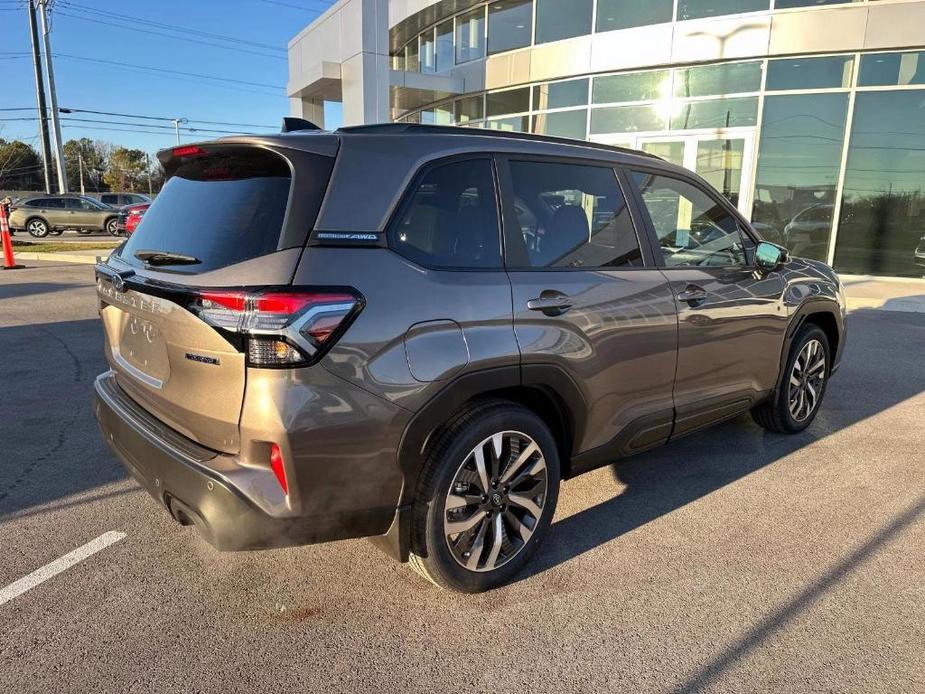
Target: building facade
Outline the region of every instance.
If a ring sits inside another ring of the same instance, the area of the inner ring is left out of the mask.
[[[553,134],[639,148],[695,170],[737,205],[763,235],[790,248],[794,253],[827,261],[843,272],[922,277],[925,269],[925,0],[493,0],[341,0],[289,42],[289,93],[293,114],[321,122],[324,101],[341,101],[345,124],[390,121],[454,125]]]

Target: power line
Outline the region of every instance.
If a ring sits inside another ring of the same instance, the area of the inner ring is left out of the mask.
[[[104,11],[98,9],[82,6],[72,2],[64,2],[63,7],[67,10],[109,18],[115,18],[167,30],[171,32],[183,33],[216,39],[220,41],[268,49],[279,52],[285,52],[285,49],[275,45],[252,41],[241,38],[199,30],[174,24],[164,23],[127,14]]]
[[[282,0],[260,0],[261,2],[300,10],[317,14],[321,14],[332,5],[330,3],[323,9],[314,9],[291,3],[280,1]]]
[[[82,56],[77,56],[72,54],[56,53],[53,56],[73,60],[77,60],[110,65],[122,68],[128,68],[186,76],[220,81],[249,86],[254,86],[282,90],[282,86],[265,83],[248,81],[176,70],[151,66],[147,66]]]
[[[61,112],[89,113],[99,115],[103,115],[130,118],[165,121],[171,122],[176,119],[171,117],[131,114],[74,108],[61,108]],[[277,126],[230,122],[224,122],[187,118],[187,122],[193,122],[206,124],[234,126],[264,128],[276,128]]]
[[[194,43],[200,46],[206,45],[227,50],[280,60],[286,60],[285,57],[234,46],[229,46],[197,39],[174,35],[160,31],[156,31],[149,29],[144,29],[126,24],[121,24],[110,22],[100,18],[82,16],[78,14],[72,14],[61,10],[57,10],[56,15],[88,22],[101,24],[121,29],[154,35]]]
[[[82,118],[64,117],[60,120],[64,122],[72,122],[89,123],[109,125],[122,125],[138,127],[143,127],[150,130],[165,131],[173,132],[176,129],[174,125],[164,125],[135,123],[127,121],[116,121]],[[181,125],[179,129],[188,133],[231,134],[247,134],[237,130],[229,130],[210,128],[205,128],[185,126]],[[17,117],[15,118],[0,118],[0,121],[7,121],[34,122],[40,119],[36,117]]]

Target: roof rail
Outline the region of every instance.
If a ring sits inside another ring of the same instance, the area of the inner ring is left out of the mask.
[[[462,126],[430,125],[410,123],[381,123],[377,124],[349,126],[338,128],[335,133],[379,134],[426,133],[424,134],[483,136],[570,145],[635,155],[661,160],[657,155],[635,149],[604,144],[585,140],[513,131],[505,131]]]

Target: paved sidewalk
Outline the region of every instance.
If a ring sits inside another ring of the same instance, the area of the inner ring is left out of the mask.
[[[846,292],[848,310],[865,309],[925,313],[925,279],[899,278],[884,278],[861,275],[840,275]]]

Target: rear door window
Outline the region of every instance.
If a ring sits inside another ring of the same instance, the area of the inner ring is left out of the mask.
[[[186,273],[197,273],[224,267],[271,253],[280,248],[293,179],[289,163],[279,154],[256,147],[226,147],[181,158],[155,201],[146,213],[136,232],[127,241],[120,254],[125,262],[138,266],[145,265],[134,256],[141,251],[161,251],[193,257],[200,262],[191,264],[158,266]],[[333,158],[311,154],[306,156],[299,169],[302,218],[294,222],[304,229],[312,229],[332,169]]]
[[[486,158],[451,162],[432,167],[412,185],[410,196],[390,232],[390,245],[396,252],[426,267],[453,269],[492,269],[502,267],[500,237],[494,181],[491,161]]]

